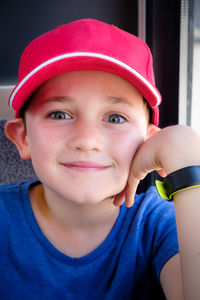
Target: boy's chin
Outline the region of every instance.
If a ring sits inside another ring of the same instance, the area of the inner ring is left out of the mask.
[[[69,200],[74,203],[81,204],[92,204],[109,203],[107,202],[113,203],[114,197],[120,192],[118,188],[116,189],[112,189],[106,190],[104,187],[104,190],[102,189],[99,190],[98,188],[89,190],[90,189],[86,189],[82,188],[82,190],[80,186],[78,187],[80,188],[75,191],[72,191],[67,193],[64,198],[68,199]]]
[[[120,184],[120,185],[114,187],[108,186],[107,189],[104,185],[104,187],[96,185],[92,186],[83,186],[79,185],[79,187],[75,190],[71,190],[69,194],[69,190],[65,191],[67,193],[64,197],[68,199],[75,203],[80,204],[95,204],[108,202],[113,203],[114,197],[118,194],[124,189],[124,185]]]
[[[112,195],[97,195],[98,194],[94,195],[86,193],[78,196],[72,195],[68,198],[73,202],[79,204],[87,204],[85,205],[96,204],[106,202],[112,201],[114,200],[114,196]]]

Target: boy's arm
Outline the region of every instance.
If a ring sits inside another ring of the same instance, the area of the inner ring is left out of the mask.
[[[180,256],[181,255],[177,254],[170,259],[169,259],[162,269],[160,275],[160,282],[167,300],[180,300],[184,299],[183,294],[182,282],[181,273],[180,260]]]
[[[139,148],[133,159],[127,186],[120,198],[116,199],[116,203],[122,202],[125,196],[126,206],[130,207],[133,203],[134,196],[139,180],[143,179],[145,175],[153,170],[157,170],[161,176],[165,176],[175,171],[188,166],[196,165],[200,165],[200,139],[196,132],[189,127],[177,125],[165,128],[161,130],[144,142]],[[200,291],[200,205],[200,187],[179,192],[174,196],[174,200],[178,237],[180,255],[181,273],[184,295],[184,300],[199,299]],[[161,273],[161,283],[165,292],[169,290],[173,293],[168,299],[177,299],[175,295],[178,291],[173,283],[176,282],[179,272],[178,261],[172,258],[165,265]],[[175,268],[176,272],[172,270]],[[179,288],[177,284],[177,289]]]
[[[178,235],[179,249],[181,261],[182,277],[184,293],[184,299],[191,299],[195,300],[199,299],[200,295],[200,188],[196,188],[178,192],[174,198],[174,202]]]
[[[183,299],[183,294],[181,297],[181,290],[183,285],[184,299],[198,300],[200,293],[200,188],[194,188],[177,193],[174,197],[174,202],[176,219],[180,254],[174,256],[166,263],[161,272],[160,278],[163,289],[167,299]],[[182,285],[181,282],[181,277],[182,279]]]

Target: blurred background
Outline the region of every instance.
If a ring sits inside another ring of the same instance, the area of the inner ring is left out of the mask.
[[[33,39],[39,35],[59,25],[82,18],[93,18],[113,24],[125,30],[137,35],[146,41],[152,52],[154,60],[154,67],[156,79],[156,84],[162,95],[163,100],[160,110],[160,127],[179,123],[184,124],[192,125],[195,129],[200,130],[200,86],[199,82],[200,74],[200,0],[169,0],[165,1],[155,0],[56,0],[17,0],[1,0],[0,3],[0,81],[0,118],[5,118],[14,114],[7,108],[8,95],[17,81],[17,71],[20,57],[25,46]]]

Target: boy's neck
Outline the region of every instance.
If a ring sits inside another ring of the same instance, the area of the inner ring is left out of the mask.
[[[94,204],[81,204],[65,199],[54,199],[51,194],[45,193],[42,184],[36,186],[30,190],[30,195],[31,203],[35,209],[39,209],[43,215],[47,217],[52,218],[61,225],[65,227],[88,227],[101,224],[103,224],[107,222],[119,213],[119,208],[113,205],[113,199],[109,198]]]
[[[46,236],[54,245],[58,249],[68,255],[75,257],[79,257],[88,254],[99,246],[105,239],[113,228],[119,214],[119,208],[113,205],[113,199],[107,199],[95,204],[78,204],[71,201],[56,201],[59,199],[52,200],[50,201],[46,199],[42,185],[37,185],[30,189],[30,199],[33,211],[37,221],[43,232]]]

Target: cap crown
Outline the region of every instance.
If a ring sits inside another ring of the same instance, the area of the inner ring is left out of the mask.
[[[155,82],[153,70],[152,55],[147,45],[139,38],[129,33],[114,26],[92,19],[84,19],[60,26],[42,35],[35,39],[27,46],[22,55],[19,67],[18,78],[18,83],[10,97],[10,104],[18,113],[24,104],[37,88],[48,79],[58,74],[69,71],[76,70],[99,70],[113,73],[127,80],[137,88],[149,103],[154,113],[154,123],[156,124],[158,120],[158,111],[157,107],[161,101],[161,97],[155,86]]]

